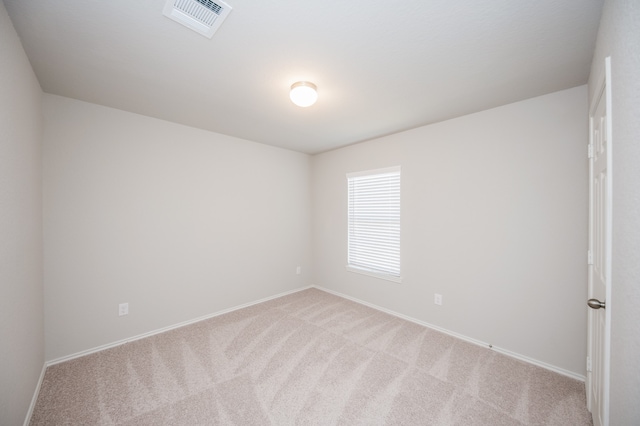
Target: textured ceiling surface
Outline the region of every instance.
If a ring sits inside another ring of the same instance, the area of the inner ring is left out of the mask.
[[[234,8],[212,39],[208,39],[162,15],[164,0],[3,0],[42,87],[43,91],[306,153],[316,153],[587,83],[603,0],[409,0],[389,3],[377,0],[324,1],[284,0],[226,0]],[[318,85],[319,101],[309,108],[295,107],[287,97],[290,85],[304,79]]]

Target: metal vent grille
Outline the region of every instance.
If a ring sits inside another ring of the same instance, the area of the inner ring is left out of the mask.
[[[210,10],[218,15],[221,13],[222,8],[223,7],[212,1],[208,0],[195,0],[199,3]]]
[[[211,1],[201,0],[175,0],[174,7],[184,13],[208,26],[212,26],[223,8],[219,5]]]
[[[173,20],[178,22],[207,37],[210,39],[232,9],[229,5],[221,1],[203,0],[167,0],[164,7],[163,14]]]

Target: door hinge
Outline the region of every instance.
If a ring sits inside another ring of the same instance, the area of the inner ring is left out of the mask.
[[[587,257],[588,265],[593,265],[593,255],[591,250],[588,250]]]
[[[594,145],[590,144],[588,146],[588,157],[589,159],[593,158],[593,146]]]
[[[588,357],[586,359],[586,368],[587,372],[591,372],[592,370],[591,359],[592,358]]]

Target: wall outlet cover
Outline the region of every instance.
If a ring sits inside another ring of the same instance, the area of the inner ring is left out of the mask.
[[[129,308],[128,303],[123,303],[119,304],[119,316],[128,315],[129,311],[128,313]]]
[[[436,294],[438,293],[434,294],[434,304],[438,305],[442,305],[443,303],[443,299],[441,294]]]

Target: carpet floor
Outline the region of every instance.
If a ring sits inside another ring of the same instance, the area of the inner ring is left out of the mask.
[[[30,425],[493,425],[592,425],[591,417],[586,408],[584,383],[566,377],[316,289],[302,291],[170,331],[48,367],[41,387]]]

